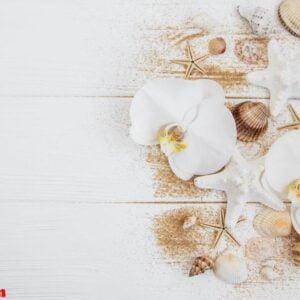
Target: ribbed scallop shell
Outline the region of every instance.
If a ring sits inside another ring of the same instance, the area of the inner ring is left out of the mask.
[[[233,108],[232,113],[236,123],[237,129],[237,137],[240,141],[247,142],[251,142],[255,141],[263,134],[264,134],[268,127],[268,123],[269,111],[267,107],[263,103],[257,102],[246,101],[237,105]]]
[[[285,0],[280,4],[278,12],[279,18],[282,24],[286,29],[288,31],[292,34],[298,37],[300,37],[300,1],[298,0]]]
[[[253,226],[256,231],[263,236],[268,237],[282,237],[290,235],[292,226],[290,214],[288,211],[277,211],[267,208],[261,211],[253,220]]]
[[[236,284],[244,282],[247,278],[248,276],[248,272],[246,264],[244,260],[240,258],[233,254],[225,254],[218,257],[215,262],[214,268],[214,272],[217,277],[221,280],[227,283]]]
[[[300,242],[297,242],[293,245],[292,250],[292,251],[294,262],[295,265],[300,266]]]

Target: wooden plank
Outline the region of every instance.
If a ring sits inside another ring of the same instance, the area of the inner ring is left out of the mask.
[[[0,201],[17,202],[42,202],[46,201],[83,202],[134,202],[138,201],[152,202],[154,197],[156,201],[208,201],[225,202],[224,195],[218,192],[200,190],[193,185],[193,181],[185,182],[175,177],[169,167],[167,160],[157,147],[145,147],[135,144],[129,137],[129,129],[130,123],[129,116],[130,98],[31,98],[0,98],[0,137],[2,145],[0,149],[0,184],[1,188]],[[281,134],[276,128],[287,121],[279,118],[277,124],[270,121],[269,129],[265,137],[254,143],[247,144],[239,143],[240,150],[248,158],[258,157],[265,153],[273,141]],[[241,101],[237,99],[227,99],[233,103]],[[287,111],[286,118],[291,119]]]
[[[208,39],[218,36],[223,36],[227,43],[227,52],[223,55],[209,59],[206,65],[208,73],[205,77],[218,80],[226,89],[227,96],[269,97],[265,89],[246,85],[245,74],[251,70],[264,67],[266,63],[250,66],[238,60],[234,53],[235,43],[242,39],[258,39],[252,36],[248,24],[237,15],[236,6],[249,1],[232,0],[224,6],[223,0],[215,0],[213,5],[209,0],[199,2],[195,0],[183,1],[166,0],[162,1],[134,1],[106,0],[102,1],[92,0],[60,0],[48,1],[28,0],[25,5],[23,1],[2,0],[0,13],[2,46],[0,50],[0,95],[23,96],[132,96],[148,80],[159,77],[183,76],[182,67],[170,64],[169,60],[184,56],[185,41],[190,40],[197,53],[206,52]],[[276,33],[272,36],[277,38],[287,51],[287,57],[297,49],[299,41],[283,30],[280,24],[275,24]],[[279,0],[268,0],[263,3],[272,9],[275,14]],[[262,39],[263,45],[266,46],[266,40]]]
[[[284,274],[279,279],[269,282],[261,278],[259,274],[260,264],[248,258],[249,279],[244,283],[236,286],[226,284],[217,279],[210,270],[198,277],[190,278],[186,276],[193,258],[204,250],[213,255],[208,245],[193,252],[186,251],[184,255],[170,256],[159,247],[154,233],[155,219],[174,209],[182,208],[184,212],[198,209],[203,219],[216,220],[220,206],[216,205],[117,205],[87,205],[45,204],[0,204],[0,246],[1,250],[0,267],[1,288],[6,288],[8,299],[20,300],[27,299],[49,300],[76,299],[178,299],[207,299],[213,295],[214,299],[262,299],[262,298],[279,300],[285,298],[296,299],[300,296],[298,285],[300,270],[292,265],[289,249],[294,237],[276,239],[276,247],[282,252],[281,265]],[[252,237],[257,236],[251,225],[252,219],[259,207],[249,204],[244,212],[248,219],[234,230],[237,237],[244,245]],[[245,247],[239,248],[227,241],[222,239],[218,253],[228,245],[230,251],[243,255]],[[207,240],[213,240],[213,233],[205,231]]]

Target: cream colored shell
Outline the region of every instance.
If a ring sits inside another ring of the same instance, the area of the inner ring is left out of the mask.
[[[298,0],[285,0],[280,4],[278,12],[279,18],[282,24],[286,29],[288,31],[295,36],[300,37],[300,1]]]

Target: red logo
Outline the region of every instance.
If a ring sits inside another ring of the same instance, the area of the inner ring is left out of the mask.
[[[5,298],[6,296],[6,290],[4,289],[0,289],[0,296],[1,298]]]

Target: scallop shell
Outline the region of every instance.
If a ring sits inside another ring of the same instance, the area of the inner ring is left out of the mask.
[[[294,263],[295,265],[300,266],[300,242],[297,242],[293,245],[292,250],[293,257]]]
[[[271,13],[268,9],[262,7],[244,6],[238,6],[238,11],[240,15],[246,19],[249,23],[252,29],[253,33],[258,35],[260,36],[264,36],[274,32],[274,26],[273,19]]]
[[[276,257],[278,255],[276,245],[274,239],[258,237],[255,237],[248,240],[245,247],[245,253],[248,258],[255,261],[261,262],[272,257]]]
[[[246,264],[244,260],[240,258],[233,254],[223,254],[216,259],[214,267],[214,271],[216,276],[221,280],[227,283],[236,284],[244,282],[247,278],[248,276],[248,272]]]
[[[257,102],[246,101],[237,105],[233,108],[232,113],[236,123],[237,129],[237,137],[240,141],[247,142],[252,142],[257,140],[261,135],[265,133],[268,127],[268,123],[269,111],[267,107],[263,103]]]
[[[200,256],[195,259],[193,263],[189,273],[189,277],[195,276],[205,272],[205,271],[213,268],[214,266],[214,262],[210,257],[206,256]]]
[[[293,35],[299,37],[300,37],[300,1],[298,0],[285,0],[280,4],[278,12],[279,18],[282,24],[285,28],[288,31]]]
[[[235,54],[239,59],[245,63],[250,64],[256,64],[263,63],[267,62],[267,53],[266,48],[263,44],[263,43],[253,40],[240,40],[242,41],[237,42],[234,50]]]
[[[225,52],[226,48],[226,43],[224,39],[220,37],[218,38],[212,39],[209,43],[208,47],[210,55],[216,55],[223,54]]]
[[[277,211],[267,208],[261,211],[253,220],[253,226],[256,231],[263,236],[268,237],[282,237],[290,235],[292,226],[291,219],[290,215],[288,211]]]

